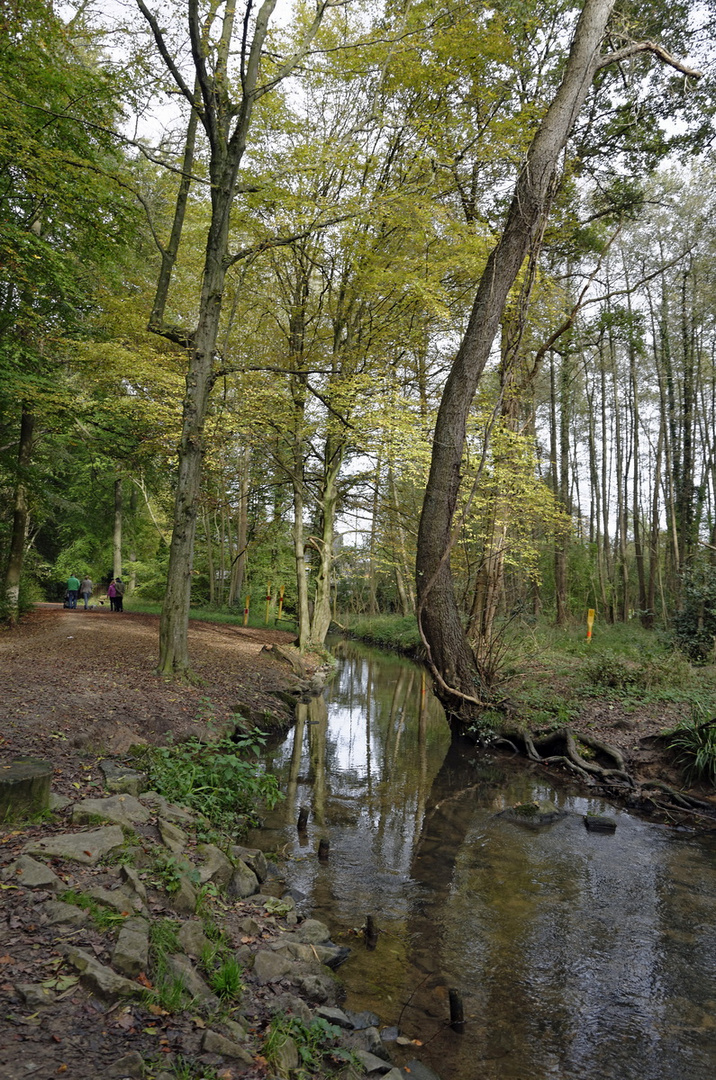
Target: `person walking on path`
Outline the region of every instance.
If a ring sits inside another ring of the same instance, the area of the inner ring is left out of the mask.
[[[115,584],[113,580],[111,580],[108,586],[107,591],[107,595],[110,601],[110,611],[116,611],[117,592]]]
[[[120,577],[115,578],[115,611],[123,611],[123,598],[125,590],[125,586]]]
[[[93,584],[89,575],[84,577],[79,587],[79,592],[83,599],[84,603],[84,609],[88,610],[88,601],[93,591]]]
[[[70,609],[76,609],[78,595],[80,588],[80,582],[72,572],[67,582],[68,600],[68,605]]]

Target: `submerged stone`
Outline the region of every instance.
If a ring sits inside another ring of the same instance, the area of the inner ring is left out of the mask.
[[[586,814],[584,818],[585,825],[588,831],[608,834],[612,834],[616,831],[617,825],[616,819],[607,816]]]
[[[534,802],[519,803],[502,811],[495,815],[525,826],[533,828],[549,825],[563,817],[566,813],[560,810],[556,805],[548,801],[532,801]]]

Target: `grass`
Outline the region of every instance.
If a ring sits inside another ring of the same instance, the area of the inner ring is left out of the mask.
[[[416,618],[393,615],[377,616],[365,616],[348,615],[340,617],[339,627],[351,636],[371,645],[411,655],[418,653],[421,647]]]
[[[224,608],[197,605],[191,607],[189,615],[190,619],[235,626],[243,626],[243,609],[228,610]],[[247,626],[255,629],[265,628],[285,630],[289,632],[297,632],[297,625],[293,618],[282,617],[282,619],[270,618],[268,623],[265,622],[264,605],[261,605],[262,611],[256,609],[253,614],[249,615]],[[162,605],[160,601],[151,601],[134,596],[124,599],[124,610],[132,612],[157,615],[161,613]]]
[[[283,1049],[289,1041],[293,1042],[298,1053],[299,1067],[291,1073],[298,1078],[332,1075],[329,1064],[344,1065],[352,1062],[363,1073],[363,1066],[356,1062],[353,1055],[335,1046],[335,1042],[341,1036],[341,1029],[319,1017],[307,1024],[296,1017],[290,1017],[280,1014],[273,1017],[266,1035],[263,1047],[263,1054],[268,1062],[275,1067],[280,1064]]]
[[[707,714],[700,708],[694,708],[689,719],[681,723],[672,733],[669,746],[677,752],[676,762],[683,768],[686,783],[702,780],[716,788],[716,718],[707,718]]]
[[[73,905],[89,912],[91,918],[98,929],[105,932],[113,930],[125,922],[125,915],[109,909],[82,893],[71,889],[58,894],[58,899],[65,903]]]

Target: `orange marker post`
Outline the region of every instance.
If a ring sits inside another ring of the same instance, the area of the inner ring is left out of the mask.
[[[248,624],[249,612],[250,598],[250,594],[246,596],[245,605],[243,613],[243,625],[245,628]]]
[[[591,640],[592,636],[592,630],[594,622],[595,616],[595,609],[588,609],[587,622],[587,640]]]
[[[266,605],[265,620],[265,624],[268,624],[269,620],[270,607],[272,598],[271,591],[271,582],[267,583]]]
[[[282,612],[284,600],[285,586],[281,585],[279,592],[279,603],[278,610],[277,621],[280,621],[282,617]]]

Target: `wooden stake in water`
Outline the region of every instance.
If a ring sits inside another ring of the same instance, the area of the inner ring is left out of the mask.
[[[300,807],[297,823],[297,830],[300,832],[306,832],[309,813],[309,808],[304,806]]]
[[[325,838],[321,838],[318,847],[318,857],[320,861],[327,862],[329,856],[330,844],[329,840]]]
[[[372,951],[376,947],[378,939],[378,927],[374,915],[367,915],[364,931],[364,937],[366,948]]]
[[[465,1022],[464,1021],[464,1011],[462,997],[458,989],[449,989],[450,1017],[450,1025],[456,1033],[464,1033]]]

